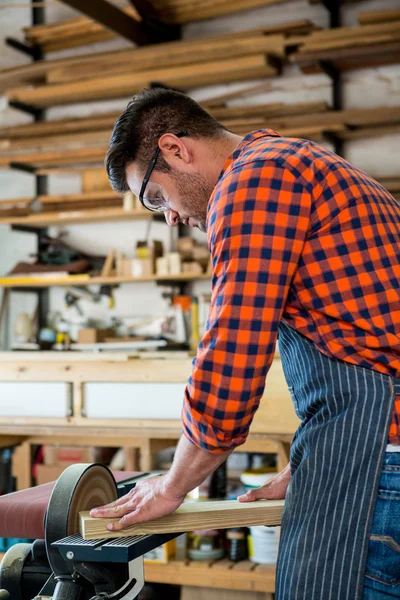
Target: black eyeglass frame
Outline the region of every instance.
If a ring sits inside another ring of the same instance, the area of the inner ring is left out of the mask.
[[[147,207],[144,202],[144,194],[149,181],[158,159],[161,150],[158,146],[150,162],[145,174],[141,187],[139,194],[139,199],[143,207],[152,212],[158,212]],[[177,134],[176,133],[176,137],[183,137],[187,135],[187,130],[183,130]]]

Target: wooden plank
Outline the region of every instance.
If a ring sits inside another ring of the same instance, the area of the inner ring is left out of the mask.
[[[299,65],[304,72],[310,73],[321,72],[321,68],[317,64],[319,60],[331,61],[342,70],[347,70],[358,67],[365,67],[382,64],[393,64],[398,62],[400,57],[400,42],[391,42],[378,45],[371,44],[368,46],[348,48],[315,52],[306,54],[296,52],[289,57],[289,61]]]
[[[393,21],[400,21],[400,9],[390,9],[388,10],[368,11],[364,11],[358,14],[358,20],[361,25],[376,23],[385,23]]]
[[[106,148],[83,148],[83,149],[60,151],[29,153],[22,156],[18,161],[36,168],[36,167],[67,166],[79,164],[81,165],[94,163],[101,164],[104,162]],[[8,167],[10,163],[14,159],[10,155],[0,156],[0,167]]]
[[[250,573],[243,574],[242,572],[219,567],[219,561],[216,562],[207,570],[206,577],[203,569],[198,568],[198,563],[193,562],[186,564],[182,561],[172,561],[165,565],[145,564],[145,580],[150,583],[166,583],[178,585],[185,585],[203,588],[211,588],[221,590],[239,590],[247,592],[256,592],[273,593],[275,590],[275,565],[266,566],[267,568],[260,570],[256,569]]]
[[[133,283],[158,281],[169,282],[184,281],[207,280],[211,279],[209,275],[200,275],[188,273],[183,273],[175,275],[167,275],[163,276],[153,275],[145,277],[135,278],[122,276],[96,277],[71,276],[60,278],[30,278],[6,277],[0,278],[0,287],[9,287],[13,288],[24,287],[60,287],[79,285],[77,286],[88,285],[117,285],[121,283]],[[37,219],[34,223],[47,223],[43,216],[42,219]],[[20,222],[16,218],[14,222]],[[32,219],[28,223],[33,224]]]
[[[0,217],[0,224],[9,224],[35,226],[60,226],[64,224],[93,223],[120,221],[151,220],[152,216],[150,212],[147,213],[142,210],[137,210],[127,211],[122,208],[96,208],[84,210],[75,210],[40,213],[33,214],[21,217]],[[98,281],[94,283],[102,283]]]
[[[40,195],[38,196],[38,200],[43,204],[61,204],[69,202],[84,203],[82,202],[93,201],[100,203],[105,200],[114,199],[122,199],[119,195],[111,189],[107,190],[101,190],[93,192],[89,192],[74,194]]]
[[[111,76],[64,84],[56,84],[34,88],[19,88],[8,90],[7,95],[8,100],[19,101],[33,106],[44,107],[54,105],[61,105],[75,102],[122,97],[138,91],[153,81],[161,81],[172,87],[182,87],[187,88],[215,83],[251,79],[263,76],[267,77],[276,75],[277,69],[269,64],[264,54],[210,62],[198,63],[194,65],[151,70],[143,72]]]
[[[121,10],[116,6],[104,0],[63,0],[63,2],[97,21],[101,22],[104,27],[111,30],[115,33],[124,38],[139,45],[147,44],[152,41],[153,35],[150,29],[144,22],[139,22],[129,14]]]
[[[88,169],[83,171],[82,176],[82,189],[83,193],[92,192],[96,192],[106,190],[110,190],[111,187],[105,167],[100,169]]]
[[[217,17],[261,6],[267,6],[285,2],[289,0],[204,0],[200,3],[197,0],[180,7],[177,3],[172,6],[165,5],[164,0],[155,0],[153,3],[160,18],[167,22],[180,23],[180,24]]]
[[[107,524],[116,522],[120,519],[111,519],[91,518],[88,512],[80,512],[80,533],[84,539],[116,538],[155,533],[165,533],[190,531],[198,529],[222,529],[235,527],[239,522],[241,526],[262,525],[276,526],[280,524],[284,505],[284,500],[243,503],[233,500],[229,501],[185,502],[173,513],[167,516],[143,523],[130,526],[123,530],[112,532],[108,531]]]
[[[233,590],[225,590],[210,588],[199,588],[191,586],[183,586],[181,592],[181,600],[273,600],[272,594],[262,592],[258,592]]]
[[[166,47],[156,58],[152,55],[132,54],[128,62],[119,60],[116,64],[105,64],[101,65],[103,76],[111,76],[125,73],[129,70],[139,72],[154,69],[169,68],[173,66],[179,66],[195,64],[201,61],[212,61],[245,56],[261,53],[269,54],[283,59],[285,55],[285,39],[283,34],[279,35],[264,36],[260,34],[256,36],[252,35],[232,39],[228,36],[222,36],[217,40],[205,42],[201,44],[190,44],[181,43],[183,47],[178,46]],[[87,79],[96,75],[92,62],[87,65],[75,65],[69,68],[65,67],[48,71],[47,78],[48,83],[73,82]],[[188,48],[185,53],[185,44]]]

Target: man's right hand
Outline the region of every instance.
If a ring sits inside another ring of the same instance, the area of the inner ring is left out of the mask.
[[[285,498],[287,489],[291,478],[290,465],[287,465],[282,471],[272,478],[259,488],[250,490],[245,494],[238,497],[239,502],[249,502],[257,500],[276,500]]]

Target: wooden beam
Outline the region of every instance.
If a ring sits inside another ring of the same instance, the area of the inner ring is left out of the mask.
[[[81,12],[87,16],[102,24],[103,26],[124,38],[139,45],[144,45],[149,44],[155,41],[152,37],[150,30],[144,23],[140,23],[132,17],[114,5],[105,0],[63,0],[64,3]]]
[[[218,590],[237,590],[237,594],[250,592],[254,594],[258,592],[271,593],[275,592],[275,574],[276,568],[274,564],[264,565],[253,564],[245,573],[241,570],[242,563],[234,563],[226,559],[222,560],[206,562],[173,560],[166,564],[149,563],[144,565],[145,575],[145,581],[151,583],[166,583],[175,585],[194,586],[198,589],[210,588]],[[242,600],[242,595],[233,598]],[[229,594],[227,598],[232,599]]]
[[[34,88],[20,88],[9,90],[7,94],[8,100],[23,102],[32,106],[42,107],[94,100],[109,99],[127,96],[138,91],[156,81],[161,81],[172,87],[184,87],[185,89],[196,86],[209,85],[218,83],[254,79],[258,77],[274,77],[278,71],[265,54],[255,54],[231,59],[210,61],[188,65],[113,75],[65,84],[56,84]]]
[[[228,501],[184,502],[173,514],[143,523],[130,526],[123,530],[112,532],[108,531],[107,524],[118,522],[119,519],[111,518],[91,518],[88,511],[80,513],[80,533],[84,539],[98,539],[127,537],[133,535],[137,535],[191,531],[198,529],[224,529],[239,526],[263,525],[272,526],[280,525],[285,500],[262,501],[243,503],[236,500]]]
[[[395,21],[400,21],[400,9],[387,9],[389,10],[368,11],[362,12],[358,14],[358,19],[359,23],[363,25],[375,23],[385,23]]]

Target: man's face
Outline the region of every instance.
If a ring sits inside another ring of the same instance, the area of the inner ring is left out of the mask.
[[[174,226],[181,222],[192,227],[198,227],[201,231],[206,232],[206,219],[208,202],[214,187],[211,177],[206,175],[208,166],[208,157],[196,154],[196,150],[187,147],[174,136],[167,135],[163,137],[167,139],[168,144],[165,156],[171,170],[167,172],[153,170],[144,193],[144,197],[162,197],[166,208],[164,212],[166,220],[170,226]],[[142,185],[145,173],[133,162],[127,166],[126,173],[128,185],[133,192],[138,196]]]

